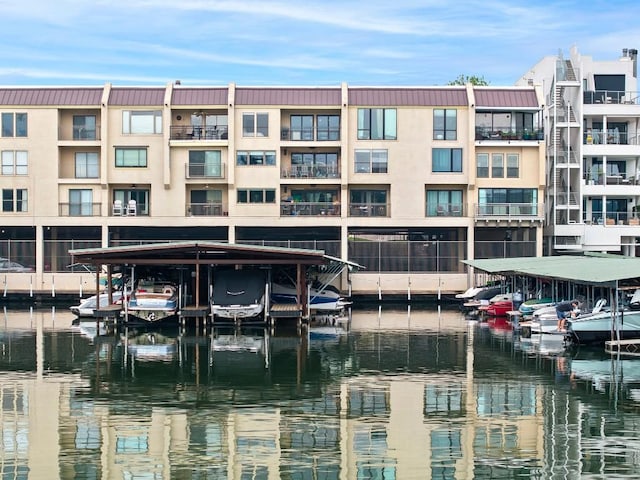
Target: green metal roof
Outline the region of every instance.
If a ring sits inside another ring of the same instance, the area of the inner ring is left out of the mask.
[[[535,277],[540,277],[571,281],[584,284],[610,284],[620,281],[640,278],[640,258],[614,255],[594,254],[587,254],[579,256],[522,257],[516,258],[467,260],[462,262],[484,272],[495,274],[517,274]]]

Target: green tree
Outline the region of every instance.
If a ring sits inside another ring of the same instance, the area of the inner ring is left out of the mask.
[[[455,80],[449,82],[448,85],[462,85],[471,84],[477,86],[488,86],[489,82],[482,76],[471,75],[473,76],[460,74]]]

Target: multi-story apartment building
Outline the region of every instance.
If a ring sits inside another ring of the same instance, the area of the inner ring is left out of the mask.
[[[367,267],[348,278],[353,293],[383,294],[442,293],[464,290],[473,281],[463,259],[542,255],[543,198],[545,187],[542,90],[538,87],[478,87],[468,86],[376,88],[342,85],[334,87],[189,87],[176,83],[161,87],[120,87],[0,88],[2,221],[0,256],[32,268],[34,272],[16,272],[16,268],[4,268],[6,290],[77,290],[84,280],[68,270],[70,249],[180,240],[204,240],[313,248]]]
[[[637,49],[623,49],[621,58],[611,61],[596,61],[591,57],[581,55],[574,46],[567,59],[562,55],[545,57],[520,79],[517,84],[542,83],[546,98],[544,105],[547,133],[547,176],[545,252],[550,254],[569,251],[602,251],[637,256],[637,244],[640,237],[640,126],[640,96],[637,90]]]

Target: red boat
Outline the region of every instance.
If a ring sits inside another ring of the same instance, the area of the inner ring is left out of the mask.
[[[492,303],[487,307],[486,311],[487,315],[497,317],[502,317],[506,316],[508,312],[513,310],[513,302],[510,300],[501,300]]]

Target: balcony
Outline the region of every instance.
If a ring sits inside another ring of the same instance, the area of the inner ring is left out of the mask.
[[[225,211],[224,211],[222,203],[188,203],[186,206],[186,216],[217,216],[225,216],[229,214]]]
[[[544,140],[544,133],[543,129],[520,130],[498,129],[494,129],[482,127],[476,127],[475,132],[475,139],[479,141],[485,140],[508,141],[514,140],[527,141]]]
[[[477,204],[474,206],[475,210],[475,216],[476,220],[504,220],[508,221],[513,220],[518,221],[527,220],[542,221],[544,213],[543,204],[519,203],[489,203],[487,204]]]
[[[436,204],[427,204],[426,215],[428,217],[460,217],[465,216],[464,205],[460,203],[440,203]]]
[[[65,128],[60,128],[58,137],[60,141],[76,141],[80,142],[93,141],[100,141],[100,127],[99,125],[94,128],[90,128],[75,126],[71,129]]]
[[[223,125],[218,126],[212,125],[208,125],[204,127],[200,126],[182,125],[170,126],[170,140],[208,141],[213,141],[228,140],[228,125]]]
[[[218,162],[208,162],[190,162],[185,165],[185,179],[224,179],[226,176],[226,164]]]
[[[281,216],[340,216],[341,204],[337,202],[283,202],[281,205]]]
[[[640,92],[634,91],[622,91],[600,90],[594,91],[585,91],[583,94],[583,104],[615,104],[636,105],[640,105]]]
[[[87,216],[92,217],[97,216],[101,216],[102,204],[100,203],[83,202],[81,203],[59,203],[59,216],[64,217],[74,217]]]
[[[390,207],[388,204],[376,203],[349,203],[349,216],[354,217],[389,217]]]
[[[340,141],[340,130],[339,126],[335,128],[325,129],[291,129],[287,127],[281,128],[281,140],[286,141],[316,141],[320,142],[327,141]]]
[[[315,165],[294,165],[283,167],[281,171],[281,178],[307,179],[340,178],[340,173],[337,166]]]

